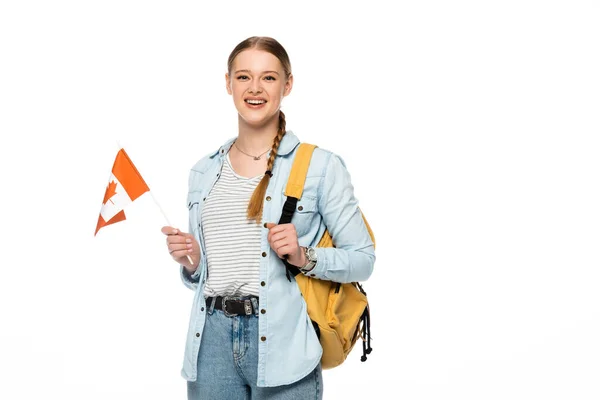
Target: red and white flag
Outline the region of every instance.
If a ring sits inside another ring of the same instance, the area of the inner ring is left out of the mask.
[[[115,159],[108,185],[104,197],[95,233],[95,236],[100,228],[126,219],[124,211],[125,207],[145,193],[149,191],[149,188],[140,174],[128,156],[124,149],[120,149]]]

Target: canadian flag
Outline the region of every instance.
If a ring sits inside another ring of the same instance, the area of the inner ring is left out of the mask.
[[[102,227],[127,219],[124,212],[125,207],[145,193],[149,191],[149,188],[140,174],[128,156],[124,149],[120,149],[115,159],[104,197],[94,237]]]

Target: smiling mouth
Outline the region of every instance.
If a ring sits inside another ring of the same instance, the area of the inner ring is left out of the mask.
[[[261,105],[266,103],[266,100],[262,100],[246,99],[245,102],[251,105]]]

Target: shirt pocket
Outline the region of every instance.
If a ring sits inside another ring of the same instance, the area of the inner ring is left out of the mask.
[[[310,232],[312,228],[317,228],[320,223],[321,217],[318,211],[317,202],[316,198],[306,196],[302,196],[302,198],[298,200],[295,211],[292,218],[292,223],[295,227],[298,237],[302,237]]]

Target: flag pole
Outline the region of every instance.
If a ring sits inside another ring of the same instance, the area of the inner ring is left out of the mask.
[[[156,199],[151,190],[147,191],[149,192],[153,200],[158,207],[166,221],[169,226],[173,226],[169,220],[169,219],[161,206]],[[187,258],[191,265],[193,266],[194,263],[190,255],[186,255]],[[124,148],[117,139],[117,143],[119,148],[124,150]]]
[[[173,226],[170,222],[166,214],[156,199],[151,190],[149,192],[155,203],[158,207],[163,215],[166,221],[169,226]],[[193,261],[190,255],[186,255],[187,258],[191,265],[193,266]]]

